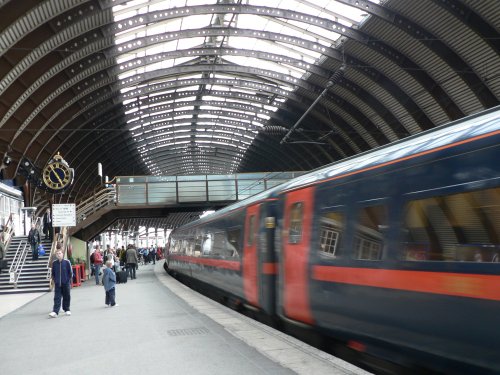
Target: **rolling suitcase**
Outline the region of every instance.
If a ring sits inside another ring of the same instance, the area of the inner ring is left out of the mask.
[[[120,271],[116,272],[116,280],[118,284],[125,283],[127,282],[127,272],[125,271]]]

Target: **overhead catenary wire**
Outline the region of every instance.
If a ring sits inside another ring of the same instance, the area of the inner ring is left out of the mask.
[[[313,108],[322,97],[326,94],[328,90],[332,87],[341,79],[344,74],[346,68],[346,64],[342,64],[340,68],[334,73],[328,81],[325,88],[310,106],[306,111],[289,130],[287,134],[284,136],[280,142],[280,144],[286,143],[291,134],[295,129]]]

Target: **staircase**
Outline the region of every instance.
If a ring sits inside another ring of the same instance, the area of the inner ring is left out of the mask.
[[[8,267],[2,269],[0,275],[0,294],[11,294],[49,292],[49,281],[47,278],[47,264],[49,257],[51,244],[48,239],[44,240],[42,234],[42,244],[46,252],[44,256],[39,256],[39,260],[33,261],[31,259],[31,250],[29,250],[23,269],[17,284],[17,289],[14,285],[9,283],[10,276],[9,273],[9,269],[18,246],[21,241],[27,241],[27,236],[21,236],[13,237],[7,250],[4,259],[8,260]]]

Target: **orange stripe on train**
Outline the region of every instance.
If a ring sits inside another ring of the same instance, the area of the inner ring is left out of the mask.
[[[422,271],[409,271],[342,267],[328,266],[313,266],[313,277],[315,280],[348,284],[410,291],[484,299],[500,301],[500,276],[492,275],[449,273]]]
[[[262,273],[268,275],[275,275],[279,272],[277,272],[278,267],[277,263],[273,262],[266,262],[262,264]]]

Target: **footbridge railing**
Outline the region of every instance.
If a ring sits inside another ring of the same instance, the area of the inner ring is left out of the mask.
[[[205,202],[209,203],[239,201],[287,181],[304,173],[305,172],[267,172],[263,173],[249,173],[225,175],[162,176],[148,176],[116,177],[117,205],[142,205],[151,206]]]
[[[111,206],[118,207],[125,207],[136,206],[153,207],[205,202],[206,203],[234,202],[239,201],[285,182],[307,172],[275,172],[247,173],[224,175],[199,175],[177,176],[118,176],[104,188],[82,202],[77,207],[77,223],[82,221],[100,209]]]

